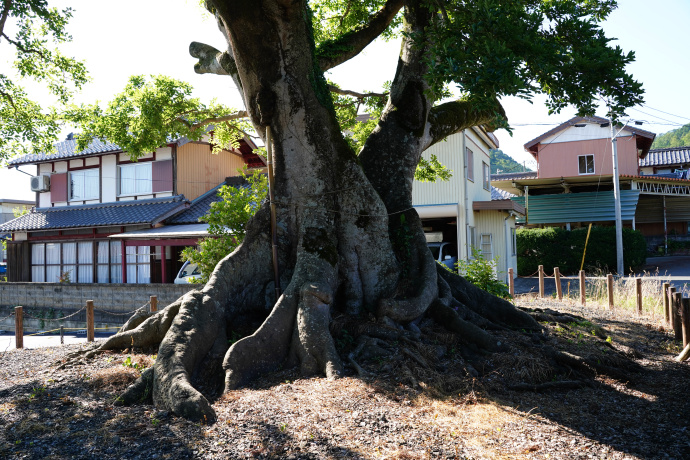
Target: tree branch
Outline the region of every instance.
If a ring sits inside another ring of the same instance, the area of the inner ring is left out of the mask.
[[[176,120],[184,124],[188,127],[193,131],[210,124],[215,124],[233,120],[241,118],[245,118],[249,116],[246,111],[238,111],[238,112],[224,116],[207,118],[197,123],[191,123],[187,120],[182,117],[178,117]]]
[[[344,34],[339,38],[322,43],[316,52],[320,68],[324,71],[340,65],[358,54],[384,31],[392,21],[404,4],[404,0],[388,0],[381,10],[371,16],[369,23],[359,28]]]
[[[3,32],[0,36],[5,37],[8,43],[12,44],[17,48],[24,53],[33,53],[37,54],[46,61],[51,60],[42,51],[35,49],[31,48],[27,48],[22,45],[18,42],[10,38]]]
[[[4,28],[9,12],[12,2],[11,0],[4,0],[3,10],[1,15],[0,18],[0,35],[4,35]]]
[[[16,115],[18,112],[18,111],[14,101],[10,94],[0,90],[0,96],[1,96],[7,100],[13,108],[13,109]]]
[[[428,144],[426,148],[444,139],[450,135],[458,132],[470,127],[481,125],[486,125],[489,131],[492,131],[506,121],[505,113],[500,103],[496,99],[495,107],[479,110],[475,109],[475,102],[464,100],[456,100],[439,105],[432,108],[429,114],[428,121],[430,125],[430,136]]]
[[[359,93],[354,91],[342,89],[334,85],[329,84],[328,88],[331,92],[342,95],[352,96],[358,99],[362,99],[370,97],[374,97],[383,98],[387,97],[389,93],[388,92],[382,93],[372,93],[374,92],[366,93]]]
[[[189,52],[191,56],[200,59],[194,66],[195,73],[202,74],[210,73],[220,75],[232,75],[237,73],[237,68],[234,60],[228,52],[222,52],[211,46],[198,42],[192,42],[189,46]]]

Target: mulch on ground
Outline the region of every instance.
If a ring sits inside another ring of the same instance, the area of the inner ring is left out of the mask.
[[[451,344],[431,346],[417,350],[426,367],[396,358],[379,357],[360,364],[372,375],[362,379],[354,373],[333,382],[322,378],[301,379],[292,371],[277,373],[214,401],[217,419],[214,423],[193,423],[146,404],[129,407],[114,406],[118,394],[146,367],[151,365],[155,356],[136,353],[107,353],[70,368],[57,371],[57,365],[81,345],[3,352],[0,357],[0,458],[57,459],[274,458],[309,459],[336,458],[446,459],[453,458],[690,458],[688,383],[690,379],[690,365],[673,361],[680,349],[658,320],[523,296],[515,304],[528,308],[549,308],[575,316],[571,323],[543,323],[543,333],[524,331],[495,333],[503,348],[493,355],[466,357]],[[540,352],[547,346],[623,371],[613,377],[592,370],[592,376],[571,388],[548,389],[544,384],[572,381],[576,377],[565,367],[551,366]],[[536,387],[539,391],[522,391],[520,385]]]

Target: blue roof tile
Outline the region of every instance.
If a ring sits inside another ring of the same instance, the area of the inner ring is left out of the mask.
[[[141,200],[124,201],[86,205],[39,208],[15,219],[0,225],[0,232],[25,231],[33,231],[74,228],[110,226],[140,224],[155,224],[188,208],[189,202],[181,195],[169,197]]]
[[[647,156],[639,161],[639,165],[642,167],[649,166],[665,166],[686,164],[690,163],[690,147],[687,146],[681,147],[661,149],[656,149],[650,150]]]

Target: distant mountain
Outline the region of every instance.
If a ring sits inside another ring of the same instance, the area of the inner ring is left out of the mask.
[[[511,157],[504,153],[499,149],[492,149],[490,152],[491,174],[501,173],[522,172],[523,170],[523,164],[518,163]],[[524,171],[533,171],[529,168],[525,168]]]
[[[652,149],[690,146],[690,124],[687,124],[681,127],[663,134],[657,135],[651,147]]]

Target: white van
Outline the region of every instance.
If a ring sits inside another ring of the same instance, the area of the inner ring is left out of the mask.
[[[174,284],[190,284],[190,279],[199,279],[203,276],[197,264],[186,261],[181,268],[179,272],[174,280]]]

